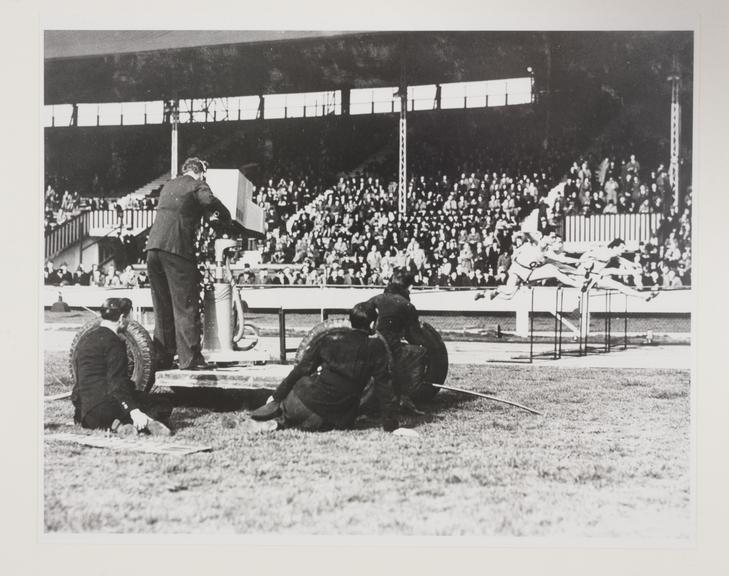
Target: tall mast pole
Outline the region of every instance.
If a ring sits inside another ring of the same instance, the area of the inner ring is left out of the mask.
[[[398,189],[398,218],[401,223],[407,215],[407,94],[406,71],[405,61],[406,57],[404,49],[401,53],[401,69],[399,89],[397,93],[400,99],[399,132],[399,166]]]
[[[680,167],[679,163],[680,147],[680,118],[681,114],[680,103],[680,77],[678,63],[676,56],[674,56],[672,74],[667,78],[671,84],[670,134],[670,154],[669,179],[674,192],[674,196],[673,205],[679,207],[680,192],[679,188],[680,180]]]
[[[179,163],[178,154],[178,144],[179,132],[178,128],[179,124],[179,100],[174,99],[170,103],[171,140],[170,169],[170,174],[171,178],[175,178],[177,176]]]

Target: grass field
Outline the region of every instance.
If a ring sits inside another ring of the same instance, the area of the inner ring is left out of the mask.
[[[421,435],[415,439],[384,434],[375,421],[364,422],[354,431],[315,434],[293,431],[253,432],[246,411],[264,400],[265,393],[204,394],[183,404],[170,394],[162,396],[176,403],[171,419],[176,441],[211,445],[214,451],[182,457],[107,450],[45,441],[44,458],[44,520],[46,532],[143,533],[201,533],[364,535],[454,535],[560,537],[686,538],[691,534],[689,371],[573,369],[536,367],[452,365],[448,384],[509,398],[545,412],[541,418],[504,405],[442,391],[427,408],[428,415],[405,421]],[[45,358],[45,395],[61,392],[70,382],[64,354],[50,351]],[[45,403],[45,432],[71,431],[72,410],[68,399]]]

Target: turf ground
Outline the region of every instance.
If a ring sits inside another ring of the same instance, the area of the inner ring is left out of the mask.
[[[376,421],[362,421],[355,431],[316,434],[288,431],[260,433],[252,430],[246,411],[262,402],[266,392],[201,394],[183,401],[170,394],[160,395],[174,406],[171,419],[176,441],[211,445],[214,451],[181,457],[106,450],[52,442],[44,444],[44,523],[46,532],[141,533],[193,533],[368,535],[446,535],[560,537],[686,538],[691,534],[689,374],[688,370],[557,368],[541,366],[453,365],[446,383],[511,399],[544,412],[540,417],[506,406],[441,390],[423,417],[411,417],[403,423],[421,434],[417,439],[398,437],[381,432]],[[45,359],[45,395],[59,393],[70,385],[65,352],[47,352]],[[67,399],[45,403],[45,432],[71,431],[72,407]]]

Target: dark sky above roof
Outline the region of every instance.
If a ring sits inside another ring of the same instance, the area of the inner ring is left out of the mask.
[[[46,59],[69,58],[184,48],[229,44],[269,42],[336,36],[345,33],[338,31],[217,30],[46,30],[44,36],[44,55]]]

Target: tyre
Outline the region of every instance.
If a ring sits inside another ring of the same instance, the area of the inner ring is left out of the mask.
[[[302,340],[298,346],[295,358],[295,362],[298,364],[310,353],[314,351],[320,344],[324,334],[334,334],[351,331],[352,329],[348,321],[335,319],[329,319],[316,324]]]
[[[438,393],[439,389],[431,384],[443,384],[446,379],[448,371],[448,353],[445,345],[439,333],[433,326],[428,323],[422,322],[421,327],[425,340],[425,347],[427,351],[426,358],[426,365],[424,379],[425,384],[418,391],[418,395],[412,399],[415,401],[426,401],[430,400]]]
[[[152,340],[145,328],[135,320],[130,320],[125,328],[119,333],[119,337],[123,340],[126,346],[128,365],[128,373],[138,391],[149,392],[154,384],[154,356]],[[79,343],[86,334],[100,324],[101,319],[94,319],[83,325],[74,338],[71,345],[69,356],[70,371],[75,383],[76,379],[75,360]]]
[[[438,331],[432,325],[422,322],[421,326],[425,338],[426,360],[425,375],[423,379],[425,383],[418,391],[417,396],[412,400],[419,401],[431,400],[440,389],[431,385],[432,383],[441,384],[445,382],[448,371],[448,355],[446,347]],[[348,322],[344,320],[326,320],[315,325],[302,340],[297,350],[295,359],[296,363],[301,362],[305,355],[314,351],[325,334],[334,334],[338,332],[352,330]]]

